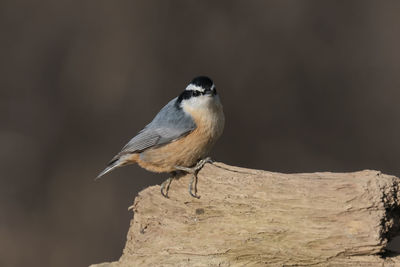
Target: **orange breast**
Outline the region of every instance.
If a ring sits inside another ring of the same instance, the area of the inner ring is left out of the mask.
[[[175,166],[191,167],[197,163],[197,161],[207,156],[216,141],[222,133],[224,124],[224,118],[221,106],[221,110],[211,113],[207,110],[203,112],[199,111],[194,112],[190,112],[197,126],[195,130],[189,134],[168,144],[148,149],[139,154],[135,154],[132,156],[132,160],[136,161],[140,166],[150,171],[157,172],[171,172],[175,170]]]

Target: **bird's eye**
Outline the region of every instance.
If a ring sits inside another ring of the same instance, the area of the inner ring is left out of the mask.
[[[200,95],[200,92],[198,91],[194,91],[196,90],[192,91],[192,96],[196,96],[195,97]]]

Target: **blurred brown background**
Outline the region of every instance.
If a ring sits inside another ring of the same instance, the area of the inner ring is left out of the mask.
[[[212,158],[229,164],[281,172],[350,171],[373,169],[400,176],[399,158],[400,112],[400,1],[129,1],[22,1],[4,0],[0,4],[0,123],[0,213],[0,266],[86,266],[92,263],[115,260],[120,256],[132,213],[127,211],[138,191],[148,186],[159,184],[168,176],[146,172],[135,165],[117,170],[98,182],[92,180],[118,150],[157,113],[161,107],[180,93],[195,75],[208,75],[214,79],[224,105],[227,122],[224,134],[214,150]]]

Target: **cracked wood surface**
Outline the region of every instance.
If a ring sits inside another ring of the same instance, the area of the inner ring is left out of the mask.
[[[96,267],[137,266],[297,266],[400,266],[400,255],[389,255],[384,259],[379,256],[384,250],[388,240],[400,233],[400,203],[399,178],[371,170],[349,173],[312,173],[286,174],[241,168],[218,163],[208,164],[200,171],[197,188],[200,199],[190,197],[187,190],[190,175],[172,181],[169,191],[169,199],[162,197],[159,186],[152,186],[140,192],[133,205],[134,215],[128,234],[125,248],[119,262],[97,264]]]

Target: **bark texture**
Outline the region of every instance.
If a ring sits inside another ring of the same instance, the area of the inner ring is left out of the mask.
[[[286,174],[240,168],[218,163],[208,164],[200,171],[197,188],[200,199],[190,198],[188,191],[189,175],[173,181],[170,187],[168,200],[160,195],[160,186],[152,186],[140,192],[133,204],[134,215],[128,234],[125,248],[119,262],[97,264],[96,267],[137,266],[307,266],[400,266],[400,256],[385,252],[386,243],[393,237],[400,234],[400,179],[380,172],[371,170],[349,173],[312,173]]]

